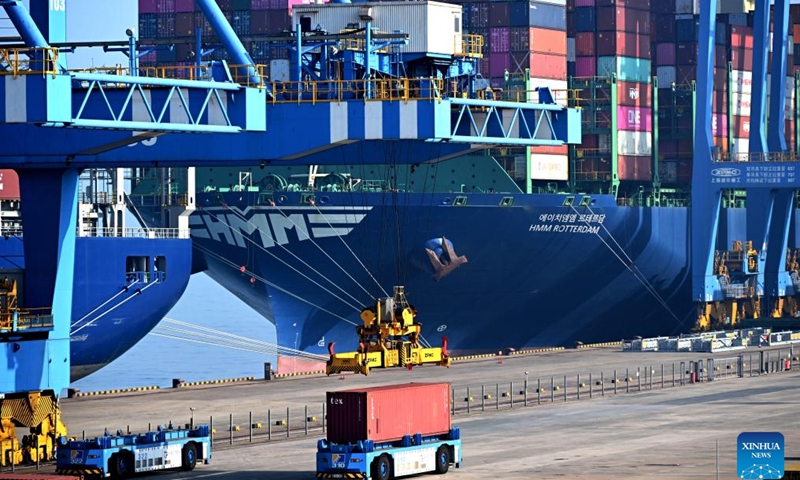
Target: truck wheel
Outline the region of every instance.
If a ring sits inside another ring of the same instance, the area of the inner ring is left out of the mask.
[[[372,464],[372,478],[378,480],[389,480],[392,475],[391,461],[389,457],[384,454],[375,459]]]
[[[194,469],[196,465],[197,459],[197,451],[194,443],[187,443],[182,450],[182,469],[186,471],[190,471]]]
[[[109,472],[113,478],[122,479],[131,476],[134,472],[134,458],[130,451],[123,450],[111,456],[109,460]]]
[[[448,472],[449,466],[451,460],[449,447],[446,445],[442,445],[437,449],[436,456],[436,474],[444,474]]]

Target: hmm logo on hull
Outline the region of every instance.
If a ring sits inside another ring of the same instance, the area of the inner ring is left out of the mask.
[[[783,478],[784,468],[784,436],[777,432],[743,432],[737,438],[737,471],[740,479],[778,479]]]
[[[348,235],[366,216],[372,207],[286,207],[279,209],[273,207],[249,207],[244,209],[219,207],[205,209],[190,216],[191,233],[194,238],[215,240],[243,248],[252,241],[266,248],[289,244],[294,238],[298,241]]]

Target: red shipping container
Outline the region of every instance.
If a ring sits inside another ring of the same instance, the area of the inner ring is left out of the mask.
[[[646,10],[633,9],[621,7],[597,7],[597,22],[598,30],[609,31],[616,31],[634,33],[645,35],[650,35],[650,13]]]
[[[753,51],[746,49],[735,49],[731,48],[728,58],[734,70],[752,71],[753,65]],[[727,67],[727,64],[721,66]]]
[[[729,28],[730,46],[734,48],[746,48],[753,49],[753,28],[736,25],[730,25]]]
[[[0,169],[0,199],[7,200],[16,200],[20,199],[19,179],[17,173],[11,169]]]
[[[596,56],[595,43],[595,32],[577,32],[575,35],[575,51],[577,56]]]
[[[634,82],[629,82],[617,81],[617,103],[620,105],[638,107],[645,107],[650,108],[652,105],[652,89],[650,84],[645,84]]]
[[[651,59],[651,53],[650,36],[624,32],[597,32],[596,49],[598,56],[623,56],[646,59]]]
[[[576,57],[576,77],[592,77],[596,76],[596,57]]]
[[[536,154],[561,155],[568,155],[568,146],[538,146],[536,147],[531,147],[531,153]]]
[[[567,52],[567,38],[566,31],[530,27],[530,51],[535,52],[566,56]]]
[[[733,136],[739,138],[749,138],[751,134],[751,121],[749,116],[732,116],[733,128]],[[727,136],[727,131],[725,131],[723,135]]]
[[[618,155],[618,176],[620,180],[627,180],[648,181],[652,180],[652,156],[640,156]]]
[[[327,392],[327,438],[329,442],[342,444],[368,440],[379,442],[397,441],[407,435],[421,434],[425,436],[447,433],[451,428],[451,394],[450,385],[446,383],[411,383],[407,384],[383,386],[333,392]]]
[[[535,73],[536,78],[541,78],[563,80],[567,79],[566,70],[567,63],[565,55],[555,55],[532,52],[529,55],[529,61],[526,67],[531,69],[532,77]],[[512,54],[513,61],[517,60],[516,54]],[[516,61],[512,67],[517,67]]]
[[[673,43],[658,43],[656,49],[656,66],[669,66],[676,65],[676,45]]]

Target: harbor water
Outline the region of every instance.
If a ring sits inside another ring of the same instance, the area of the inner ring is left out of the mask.
[[[210,380],[251,376],[263,378],[265,362],[275,362],[275,356],[162,337],[153,334],[166,323],[163,319],[157,328],[130,350],[103,369],[73,383],[72,387],[85,392],[92,391],[157,385],[163,388],[172,385],[172,379],[181,378],[187,381]],[[169,318],[267,343],[276,343],[274,326],[204,274],[195,274],[182,298],[168,314]]]

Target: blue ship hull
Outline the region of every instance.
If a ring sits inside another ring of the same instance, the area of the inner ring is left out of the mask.
[[[354,349],[360,309],[391,290],[393,285],[404,285],[410,302],[417,308],[424,338],[433,345],[446,335],[451,349],[462,352],[564,345],[687,332],[695,325],[696,313],[690,290],[688,208],[618,207],[612,196],[593,195],[591,205],[568,207],[563,204],[569,195],[470,194],[466,205],[460,205],[453,194],[316,193],[318,206],[302,204],[301,193],[281,193],[275,206],[259,205],[258,193],[198,194],[199,203],[207,206],[191,215],[192,235],[199,259],[214,279],[276,324],[279,345],[326,355],[328,342],[335,341],[338,352]],[[728,239],[742,238],[744,210],[728,209],[719,244],[728,245]],[[454,256],[441,247],[443,237],[452,244]]]
[[[160,321],[179,299],[186,287],[191,273],[191,241],[187,239],[159,239],[104,237],[77,237],[76,242],[75,272],[70,343],[71,377],[73,381],[93,373],[123,354],[145,336]],[[0,238],[0,275],[16,279],[21,287],[20,295],[24,302],[24,276],[23,239],[18,237]],[[153,277],[139,278],[140,282],[131,285],[132,279],[126,272],[128,258],[134,256],[151,258],[162,257],[166,259],[166,273],[161,280],[152,284]]]

